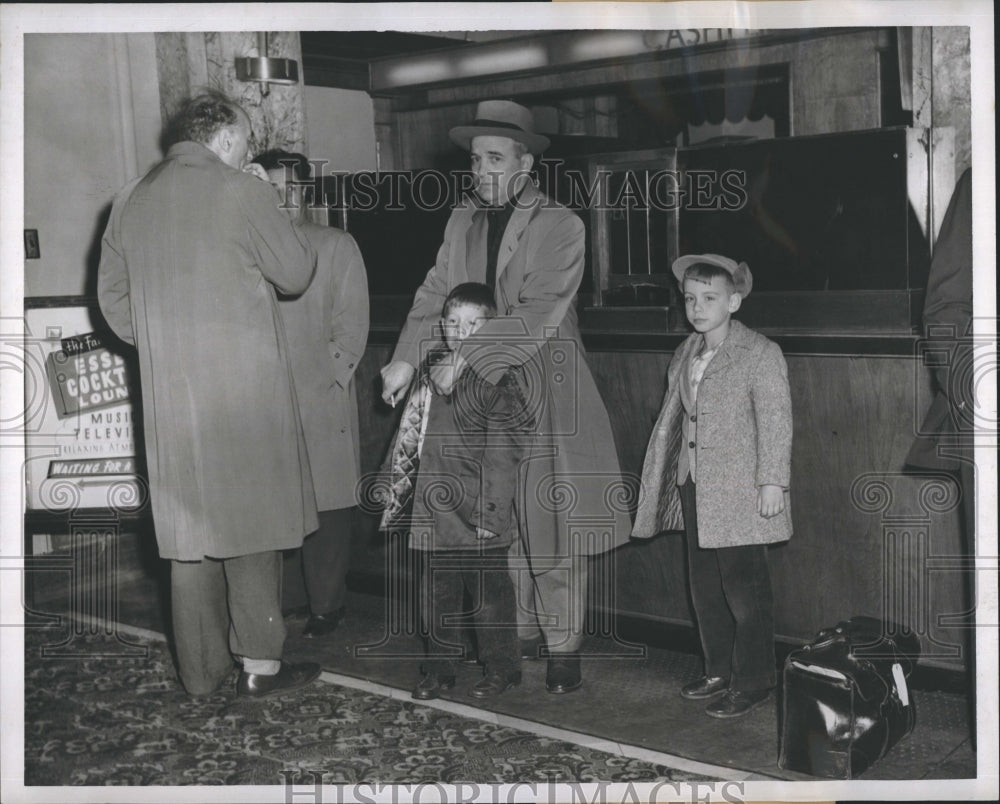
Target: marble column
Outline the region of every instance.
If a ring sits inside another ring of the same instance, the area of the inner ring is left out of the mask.
[[[254,135],[253,148],[256,153],[273,148],[302,151],[306,141],[306,125],[303,95],[302,57],[300,40],[298,32],[268,32],[268,56],[293,59],[299,64],[299,83],[293,85],[265,84],[241,81],[236,78],[235,61],[236,57],[260,55],[257,32],[156,33],[156,55],[160,95],[161,115],[165,128],[186,99],[207,88],[222,91],[239,103],[249,113]]]

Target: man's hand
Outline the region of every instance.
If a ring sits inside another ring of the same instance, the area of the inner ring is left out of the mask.
[[[388,364],[381,369],[381,375],[383,388],[382,397],[383,401],[393,407],[398,400],[409,387],[415,374],[415,368],[405,361],[397,360]]]
[[[466,366],[466,362],[461,356],[454,352],[450,352],[445,358],[430,367],[429,378],[435,392],[442,395],[451,395],[457,380]]]
[[[488,530],[478,527],[476,529],[476,535],[478,539],[483,540],[489,540],[497,538],[500,535]]]
[[[243,172],[249,173],[266,182],[269,182],[269,177],[266,170],[258,163],[251,162],[244,166]]]
[[[759,514],[764,517],[769,519],[784,511],[785,507],[783,490],[781,486],[775,485],[761,485],[758,490],[758,496],[757,509]]]

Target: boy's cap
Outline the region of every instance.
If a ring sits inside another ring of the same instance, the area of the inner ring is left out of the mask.
[[[723,268],[732,276],[736,291],[742,298],[746,298],[750,293],[752,286],[752,275],[747,264],[742,262],[738,263],[727,257],[715,254],[700,254],[696,255],[686,255],[675,260],[672,266],[673,273],[679,282],[683,282],[685,271],[692,265],[701,263],[713,265]]]

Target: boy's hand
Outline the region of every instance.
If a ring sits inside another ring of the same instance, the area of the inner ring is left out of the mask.
[[[242,170],[243,172],[248,173],[266,182],[270,181],[268,174],[265,168],[260,164],[251,162],[244,166]]]
[[[499,534],[477,527],[476,530],[476,535],[478,539],[483,540],[489,540],[497,538]]]
[[[785,510],[783,487],[776,485],[761,485],[758,490],[758,498],[757,509],[759,514],[766,518],[771,518]]]

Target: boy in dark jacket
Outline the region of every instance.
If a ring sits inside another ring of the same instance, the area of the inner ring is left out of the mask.
[[[390,458],[388,491],[382,529],[392,529],[401,522],[409,533],[409,547],[421,552],[421,614],[427,642],[423,677],[412,693],[415,699],[430,700],[455,685],[455,667],[462,654],[462,629],[471,618],[475,625],[479,659],[484,666],[484,676],[469,692],[475,698],[495,697],[521,681],[520,654],[517,634],[515,589],[507,568],[507,554],[517,530],[513,507],[524,433],[531,431],[522,391],[509,373],[493,386],[467,367],[448,397],[432,394],[428,367],[455,350],[497,312],[490,288],[477,282],[457,285],[447,297],[442,311],[443,349],[434,350],[426,360],[409,395]],[[474,611],[463,612],[463,594],[468,592]]]

